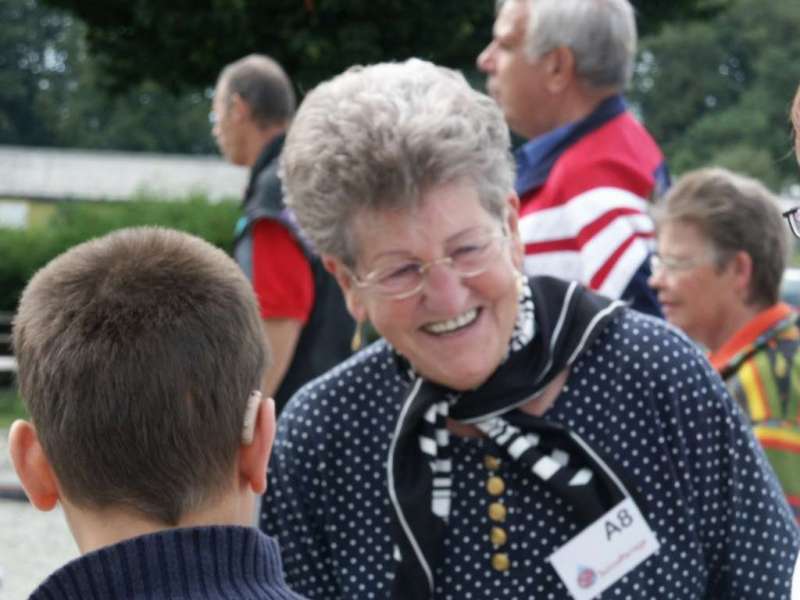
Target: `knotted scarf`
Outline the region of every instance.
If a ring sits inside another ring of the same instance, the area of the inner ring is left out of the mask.
[[[397,423],[389,450],[387,467],[388,487],[393,510],[393,538],[395,546],[395,567],[392,600],[424,600],[433,597],[435,567],[441,563],[444,537],[450,510],[451,490],[451,467],[447,418],[475,425],[490,438],[508,458],[522,464],[572,507],[575,518],[585,527],[629,495],[621,481],[596,453],[575,433],[560,425],[515,409],[540,395],[550,381],[572,363],[604,329],[609,320],[625,305],[620,301],[612,301],[587,290],[578,284],[547,277],[537,277],[526,281],[520,292],[519,311],[506,358],[488,380],[475,390],[458,392],[417,376],[402,357],[398,357],[399,365],[412,373],[412,381]]]

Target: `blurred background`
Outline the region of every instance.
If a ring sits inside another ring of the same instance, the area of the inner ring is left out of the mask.
[[[117,228],[137,224],[158,224],[190,231],[228,250],[248,172],[221,161],[210,134],[209,111],[215,78],[223,65],[251,52],[266,52],[283,64],[301,96],[314,85],[353,64],[420,56],[461,70],[480,89],[484,81],[474,68],[475,57],[490,39],[494,8],[493,0],[157,0],[0,0],[0,445],[10,422],[25,412],[14,388],[9,342],[10,321],[23,285],[36,269],[71,245]],[[800,54],[800,2],[790,0],[635,0],[641,40],[636,71],[627,99],[666,154],[673,175],[708,164],[721,165],[763,180],[789,207],[800,201],[800,178],[787,111],[797,85]],[[0,598],[22,597],[46,574],[76,552],[58,515],[43,517],[34,530],[32,509],[10,487],[5,447],[0,449]],[[800,270],[787,273],[787,298],[800,300]],[[40,536],[53,540],[44,548],[23,548],[18,541]]]

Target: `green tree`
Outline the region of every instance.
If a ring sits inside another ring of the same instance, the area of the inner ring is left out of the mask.
[[[37,0],[0,0],[0,143],[9,144],[164,152],[213,153],[215,149],[208,124],[209,96],[208,85],[176,95],[150,81],[129,86],[125,93],[111,94],[107,77],[86,49],[86,26],[66,11],[41,6]]]
[[[675,173],[711,164],[724,166],[755,176],[778,191],[797,180],[797,166],[793,156],[788,111],[797,84],[796,57],[800,55],[800,3],[789,0],[737,0],[709,21],[682,26],[668,25],[659,34],[642,39],[642,50],[630,97],[638,107],[649,129],[662,146]]]
[[[210,98],[206,90],[181,92],[178,96],[151,82],[139,83],[123,93],[114,94],[103,84],[96,69],[88,58],[74,85],[62,91],[60,99],[54,95],[50,99],[56,102],[48,111],[54,123],[53,128],[57,134],[56,145],[83,148],[156,152],[210,154],[216,151],[210,132],[208,117]]]
[[[490,38],[493,0],[441,0],[371,1],[359,0],[197,0],[189,5],[183,0],[108,0],[102,4],[81,0],[0,0],[0,143],[104,149],[207,153],[215,151],[207,120],[209,89],[222,65],[252,51],[267,51],[284,63],[302,91],[350,65],[418,55],[471,72],[475,56]],[[637,0],[638,17],[643,30],[652,29],[668,18],[687,18],[707,13],[728,0]]]
[[[54,138],[48,120],[40,117],[40,98],[48,92],[63,85],[63,80],[68,78],[69,52],[74,46],[74,41],[70,34],[70,27],[75,19],[62,11],[41,11],[35,0],[0,0],[0,143],[48,144]]]
[[[684,23],[694,20],[711,18],[729,4],[730,0],[630,0],[636,11],[640,36],[646,36],[655,33],[661,29],[665,23]]]
[[[351,65],[418,56],[457,68],[470,68],[480,50],[490,39],[494,8],[493,0],[192,0],[107,0],[101,3],[78,0],[46,0],[49,4],[70,10],[88,24],[88,46],[118,89],[126,89],[140,81],[151,80],[175,89],[185,86],[204,86],[212,83],[223,65],[251,52],[267,52],[283,64],[302,91]],[[636,0],[642,31],[654,30],[665,19],[698,17],[707,14],[728,0]]]

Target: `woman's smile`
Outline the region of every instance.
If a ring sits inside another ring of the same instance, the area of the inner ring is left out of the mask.
[[[431,334],[438,336],[449,334],[460,331],[474,323],[479,316],[480,309],[473,308],[454,318],[442,321],[434,322],[423,326],[423,330]]]

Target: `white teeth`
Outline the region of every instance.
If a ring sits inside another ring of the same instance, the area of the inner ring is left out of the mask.
[[[451,332],[470,324],[477,318],[478,313],[478,309],[474,308],[459,316],[453,319],[430,324],[425,326],[425,330],[431,333],[439,334]]]

